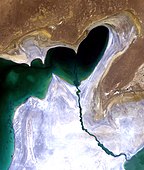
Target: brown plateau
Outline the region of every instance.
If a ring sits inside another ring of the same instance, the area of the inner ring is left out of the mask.
[[[100,91],[100,96],[103,105],[114,95],[114,91],[120,90],[127,85],[132,81],[138,69],[144,62],[144,41],[143,37],[144,23],[144,0],[73,0],[33,0],[35,1],[27,0],[0,0],[0,54],[4,53],[9,45],[12,44],[20,38],[27,34],[36,30],[44,30],[49,34],[52,41],[57,42],[63,42],[74,45],[83,34],[87,27],[93,23],[103,19],[116,13],[120,13],[125,10],[130,10],[134,14],[141,24],[141,35],[130,47],[126,52],[115,60],[106,75],[101,81],[98,88]],[[110,93],[106,98],[104,93]]]

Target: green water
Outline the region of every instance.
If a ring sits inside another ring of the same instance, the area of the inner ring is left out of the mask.
[[[141,149],[138,153],[133,156],[130,160],[126,162],[124,166],[125,170],[144,170],[144,149]]]
[[[14,132],[12,124],[13,117],[15,112],[16,108],[26,101],[29,97],[33,96],[42,99],[45,97],[47,91],[52,78],[52,73],[57,75],[69,83],[76,86],[80,85],[81,81],[87,78],[92,72],[101,58],[106,48],[108,41],[109,30],[105,27],[101,26],[94,29],[88,34],[87,38],[82,41],[78,49],[77,55],[72,49],[64,47],[57,47],[50,49],[47,53],[44,65],[40,59],[36,59],[31,63],[31,67],[25,64],[18,64],[4,59],[0,59],[0,170],[7,170],[10,165],[14,151]]]
[[[27,65],[23,64],[16,64],[12,62],[6,60],[0,59],[0,170],[7,170],[11,162],[12,157],[14,150],[14,131],[12,126],[12,122],[14,114],[15,109],[23,103],[30,97],[33,96],[37,97],[41,99],[44,98],[51,80],[51,69],[49,68],[42,69],[44,68],[37,66],[36,62],[37,63],[42,61],[35,60],[35,61],[31,67]]]

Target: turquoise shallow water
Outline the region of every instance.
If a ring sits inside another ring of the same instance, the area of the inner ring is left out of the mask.
[[[126,169],[124,170],[144,170],[144,148],[142,149],[129,160],[130,161],[125,162],[124,168]]]
[[[26,101],[29,97],[34,96],[41,99],[44,98],[51,80],[51,69],[46,67],[45,65],[41,65],[41,60],[34,60],[31,67],[25,64],[17,64],[7,60],[1,59],[0,60],[0,170],[7,170],[10,165],[12,158],[14,150],[14,131],[12,123],[13,118],[14,114],[16,108]],[[45,67],[44,69],[42,68]]]
[[[36,59],[32,61],[31,66],[29,66],[26,64],[18,64],[1,58],[0,61],[0,170],[7,170],[10,166],[14,151],[14,131],[12,123],[13,118],[14,114],[16,108],[25,102],[31,96],[43,99],[45,96],[52,78],[52,72],[66,81],[73,85],[78,85],[91,74],[97,64],[101,58],[107,46],[109,34],[109,29],[103,26],[100,26],[93,29],[88,35],[81,43],[78,48],[77,55],[74,50],[69,48],[63,47],[59,47],[51,48],[48,52],[44,63],[44,65],[40,59]]]
[[[62,47],[58,47],[50,49],[47,54],[44,65],[41,60],[37,59],[32,62],[31,67],[25,64],[17,64],[13,62],[2,59],[0,59],[0,170],[7,170],[10,165],[14,151],[14,132],[12,124],[15,108],[16,108],[27,100],[29,97],[34,96],[41,99],[44,98],[52,78],[52,73],[56,74],[63,79],[71,84],[76,86],[78,90],[77,94],[79,103],[80,115],[80,122],[83,130],[91,136],[94,137],[100,147],[109,155],[115,157],[122,156],[120,155],[126,156],[123,152],[117,155],[105,148],[103,144],[98,141],[97,137],[90,133],[85,128],[83,124],[82,117],[82,110],[80,102],[80,98],[78,86],[80,85],[81,81],[87,78],[92,72],[102,57],[107,45],[109,33],[107,28],[103,27],[99,27],[95,30],[91,31],[86,39],[82,41],[78,49],[77,55],[73,49]],[[124,166],[126,170],[144,170],[144,149],[143,149],[126,162]],[[103,34],[103,37],[100,35]]]

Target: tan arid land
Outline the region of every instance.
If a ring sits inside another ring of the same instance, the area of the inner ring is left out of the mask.
[[[79,87],[81,91],[80,96],[81,96],[82,116],[85,128],[91,133],[95,135],[103,145],[115,154],[125,153],[128,158],[132,157],[144,144],[144,120],[143,122],[144,104],[144,0],[0,0],[0,57],[19,63],[26,63],[30,65],[31,61],[36,58],[41,58],[43,62],[47,52],[51,48],[59,45],[72,48],[76,52],[79,44],[88,34],[91,29],[99,25],[103,25],[109,27],[109,41],[108,46],[102,58],[91,75],[87,79],[83,81]],[[115,158],[105,153],[99,146],[93,137],[82,131],[76,93],[76,88],[67,83],[53,74],[53,78],[46,97],[43,101],[33,98],[29,98],[27,102],[22,105],[16,110],[13,121],[13,125],[15,133],[15,149],[10,169],[25,168],[34,168],[40,170],[47,170],[47,167],[52,167],[59,170],[68,169],[83,169],[84,166],[92,170],[98,169],[107,170],[115,169],[120,170],[126,160],[123,156]]]
[[[67,1],[61,0],[37,0],[33,1],[25,0],[0,0],[0,51],[1,57],[13,60],[19,62],[25,62],[27,57],[25,53],[20,53],[18,49],[23,40],[27,37],[34,37],[41,46],[56,45],[54,44],[63,43],[73,47],[76,47],[87,34],[87,28],[94,24],[105,20],[111,16],[119,14],[129,15],[133,21],[134,24],[137,28],[138,33],[137,38],[123,54],[119,54],[115,60],[110,65],[101,79],[97,89],[94,89],[99,92],[100,106],[103,110],[114,103],[119,102],[141,100],[144,96],[144,74],[144,54],[143,47],[144,41],[143,37],[144,23],[144,12],[143,8],[144,4],[144,0],[100,0],[74,0],[76,1],[68,0]]]

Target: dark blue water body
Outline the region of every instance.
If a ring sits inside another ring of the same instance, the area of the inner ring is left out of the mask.
[[[104,145],[92,134],[84,127],[82,116],[82,108],[80,102],[80,92],[79,88],[78,88],[82,81],[88,78],[97,65],[101,59],[106,49],[108,43],[109,37],[109,31],[107,27],[103,26],[98,26],[90,31],[85,39],[79,45],[77,53],[72,49],[64,47],[57,47],[49,49],[46,56],[44,65],[40,59],[36,59],[32,62],[30,67],[26,64],[18,64],[4,59],[0,59],[0,170],[7,170],[10,165],[14,151],[14,131],[12,123],[15,110],[31,96],[43,99],[45,96],[52,78],[52,72],[77,88],[77,93],[80,112],[80,121],[83,132],[84,131],[89,135],[95,138],[95,139],[98,144],[107,154],[115,157],[122,156],[127,156],[123,153],[116,155],[111,151],[104,147]]]

